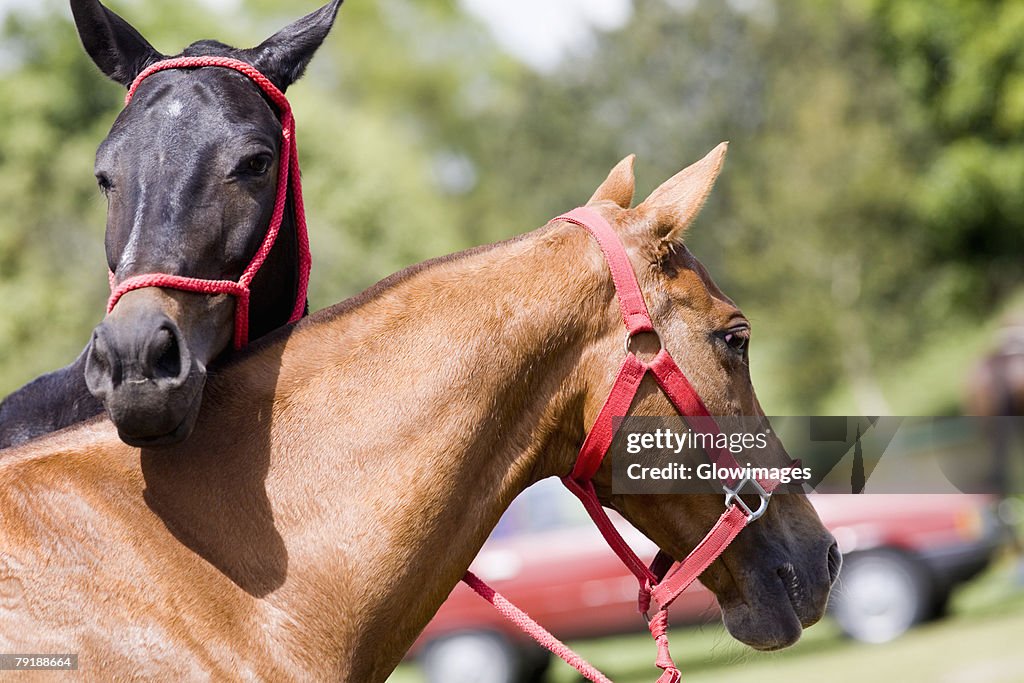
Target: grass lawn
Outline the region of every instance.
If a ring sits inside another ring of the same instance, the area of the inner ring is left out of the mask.
[[[688,683],[740,683],[786,681],[827,681],[831,683],[887,683],[891,681],[950,683],[1024,683],[1024,588],[1014,583],[1012,565],[1005,561],[955,594],[948,618],[918,627],[891,644],[865,645],[843,638],[833,622],[828,619],[808,630],[796,646],[778,653],[757,653],[733,640],[720,624],[675,629],[671,634],[672,652]],[[575,649],[618,683],[654,683],[659,672],[653,665],[655,650],[651,638],[643,634],[572,643]],[[581,679],[574,671],[556,659],[549,676],[550,683],[575,683]],[[405,664],[389,679],[389,683],[419,683],[424,680],[414,666]]]

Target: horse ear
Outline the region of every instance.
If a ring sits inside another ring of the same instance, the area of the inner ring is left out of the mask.
[[[587,205],[602,201],[612,201],[622,208],[627,209],[631,206],[635,185],[633,168],[636,154],[631,154],[620,161],[611,171],[606,179],[597,189],[589,200]]]
[[[97,0],[71,0],[71,9],[80,38],[86,51],[98,67],[110,78],[126,87],[130,86],[137,75],[150,64],[163,58],[162,54],[155,50],[140,33],[118,15],[105,7]]]
[[[654,190],[651,195],[638,207],[655,215],[658,233],[664,242],[681,242],[687,229],[699,213],[711,191],[724,163],[728,142],[722,142],[702,159],[681,171]]]
[[[301,77],[306,67],[332,27],[342,0],[334,0],[328,4],[298,20],[276,33],[258,46],[247,51],[250,63],[262,72],[283,92],[293,83]]]

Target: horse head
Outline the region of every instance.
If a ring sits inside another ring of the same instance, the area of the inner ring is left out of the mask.
[[[131,99],[96,152],[96,179],[108,202],[105,249],[113,287],[149,273],[208,281],[239,281],[262,247],[278,203],[279,166],[288,149],[282,133],[282,113],[263,86],[257,87],[251,78],[228,68],[174,68],[156,72],[135,84],[140,72],[165,59],[128,23],[95,0],[71,0],[75,21],[86,52],[106,75],[130,89]],[[244,312],[237,296],[222,292],[200,293],[170,286],[150,285],[119,293],[101,324],[95,329],[86,365],[86,380],[90,391],[104,404],[122,439],[134,445],[157,445],[181,441],[191,433],[201,402],[207,366],[231,344],[237,316],[246,315],[247,338],[258,337],[302,314],[305,283],[300,284],[300,246],[292,210],[298,200],[290,186],[279,236],[248,285],[252,301],[251,314]],[[341,0],[335,0],[247,50],[205,39],[186,48],[180,57],[224,57],[254,66],[281,93],[300,76],[333,24]]]
[[[666,182],[635,208],[631,208],[634,186],[632,156],[621,161],[587,204],[607,220],[625,246],[656,329],[666,349],[672,353],[711,415],[764,417],[749,376],[750,321],[716,285],[705,268],[686,247],[683,239],[709,194],[725,159],[725,143]],[[829,590],[837,575],[841,560],[836,544],[804,495],[790,494],[775,496],[762,517],[750,523],[700,578],[717,596],[727,628],[738,639],[758,649],[778,649],[797,641],[803,629],[819,620],[825,611]],[[605,459],[593,480],[601,503],[614,508],[676,560],[684,558],[723,512],[722,495],[645,495],[616,493],[612,486],[610,457]],[[622,320],[615,297],[611,295],[603,328],[608,332],[596,342],[598,350],[586,364],[587,389],[583,407],[584,423],[593,425],[614,380],[616,367],[606,359],[622,357]],[[676,410],[648,372],[632,405],[632,415],[676,415]],[[791,463],[781,442],[771,432],[766,453],[756,465],[785,467]],[[657,351],[660,342],[648,334],[634,340],[639,350]]]

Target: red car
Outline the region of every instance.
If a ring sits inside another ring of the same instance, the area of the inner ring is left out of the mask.
[[[919,621],[941,614],[952,588],[983,570],[994,554],[1002,535],[989,497],[961,495],[830,495],[811,498],[844,554],[844,565],[830,609],[846,633],[869,643],[891,640]],[[576,499],[555,480],[546,480],[527,490],[510,507],[472,565],[472,570],[563,640],[612,635],[646,629],[636,607],[637,584],[599,534]],[[551,659],[463,583],[458,585],[411,649],[431,683],[505,683],[538,680]],[[696,583],[672,607],[672,624],[704,621],[718,613],[714,595]],[[642,557],[655,555],[655,545],[616,515],[612,515],[621,532]]]

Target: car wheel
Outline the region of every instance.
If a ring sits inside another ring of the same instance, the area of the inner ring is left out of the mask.
[[[894,551],[874,551],[851,554],[845,557],[834,594],[832,611],[842,630],[848,635],[862,642],[881,643],[893,640],[926,617],[931,601],[931,587],[927,573],[911,558]]]
[[[445,637],[427,645],[419,661],[428,683],[517,683],[521,663],[517,652],[499,634],[480,632],[466,632]]]

